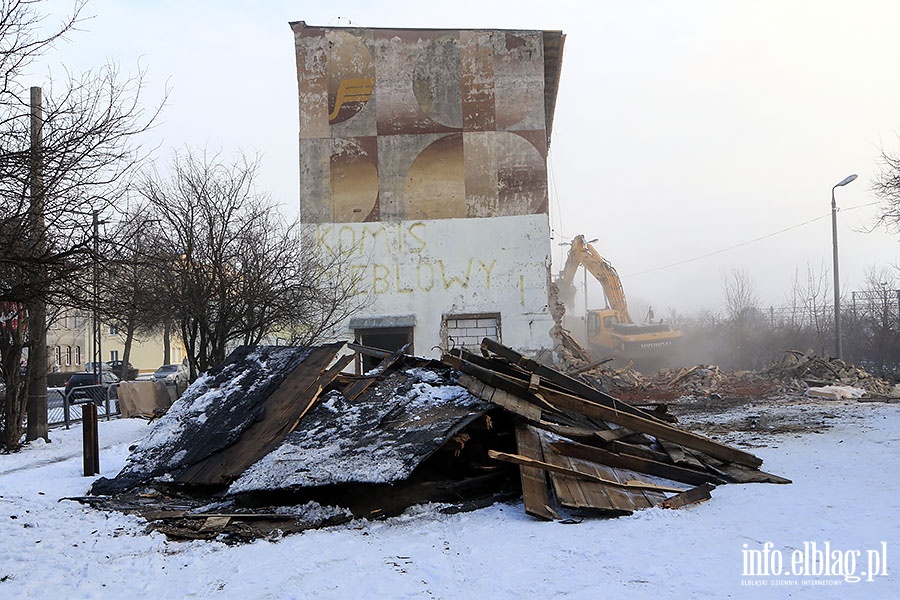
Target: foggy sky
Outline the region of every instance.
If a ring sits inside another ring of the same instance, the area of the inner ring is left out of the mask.
[[[262,156],[261,184],[293,215],[298,209],[297,89],[293,37],[287,22],[303,20],[317,26],[538,29],[561,30],[567,35],[549,159],[554,273],[564,260],[567,240],[584,233],[621,274],[628,299],[635,305],[652,304],[657,315],[723,307],[723,278],[736,269],[747,273],[764,306],[784,303],[797,273],[805,280],[808,267],[823,276],[830,287],[832,252],[830,208],[832,186],[853,172],[860,177],[838,191],[841,288],[846,292],[864,287],[866,269],[895,265],[900,237],[880,229],[867,234],[878,212],[870,187],[881,148],[900,154],[900,45],[894,39],[900,4],[880,1],[716,1],[482,2],[424,3],[420,2],[154,1],[92,0],[87,6],[88,21],[40,65],[27,85],[46,85],[47,68],[61,75],[61,62],[76,71],[114,61],[125,71],[148,68],[147,102],[158,100],[168,86],[171,91],[161,122],[147,140],[161,145],[157,155],[165,162],[172,148],[204,147],[229,155],[239,149]],[[601,304],[599,286],[587,289],[591,307]],[[59,13],[71,1],[51,0],[46,7]]]

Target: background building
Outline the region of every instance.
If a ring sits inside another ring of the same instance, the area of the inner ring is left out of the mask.
[[[85,370],[85,364],[92,360],[93,352],[92,343],[93,337],[91,329],[92,323],[91,315],[70,309],[62,312],[49,326],[47,342],[48,350],[49,371],[67,373]],[[151,373],[163,364],[165,353],[165,335],[161,332],[151,334],[139,335],[133,340],[130,355],[129,362],[142,373]],[[104,362],[120,360],[124,357],[124,335],[116,326],[104,323],[102,327],[101,348]],[[173,332],[169,339],[169,350],[171,362],[180,364],[186,355],[180,334]]]
[[[367,297],[365,309],[349,320],[340,335],[377,347],[392,349],[409,342],[413,353],[427,357],[458,345],[476,345],[487,335],[533,356],[553,347],[550,332],[554,324],[548,305],[550,274],[550,236],[546,163],[565,35],[555,31],[372,29],[310,26],[295,21],[300,120],[301,222],[315,226],[319,248],[346,253],[361,281],[358,291]]]

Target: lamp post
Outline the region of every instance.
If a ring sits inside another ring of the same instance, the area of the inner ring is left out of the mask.
[[[842,359],[842,341],[840,307],[840,293],[839,272],[838,249],[837,226],[837,210],[835,198],[835,189],[846,185],[857,179],[857,174],[851,174],[835,185],[832,189],[831,199],[832,217],[833,251],[834,300],[835,341],[836,354],[836,358]]]

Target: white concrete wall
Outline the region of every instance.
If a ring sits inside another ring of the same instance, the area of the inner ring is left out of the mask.
[[[501,313],[501,342],[531,356],[553,347],[550,334],[553,323],[548,307],[548,274],[550,266],[550,235],[547,215],[540,214],[489,218],[446,219],[387,222],[323,224],[317,227],[317,244],[325,250],[343,250],[352,258],[354,271],[359,275],[358,293],[366,296],[366,305],[354,318],[415,316],[414,349],[418,356],[438,357],[441,351],[431,348],[441,346],[441,320],[447,314]],[[353,339],[348,320],[341,333],[346,339]]]

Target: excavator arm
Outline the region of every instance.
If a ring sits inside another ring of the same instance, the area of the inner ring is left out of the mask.
[[[583,235],[578,235],[573,240],[565,263],[557,283],[561,297],[566,304],[571,306],[575,294],[574,277],[579,265],[583,266],[594,278],[598,280],[603,288],[608,305],[618,313],[620,323],[632,323],[627,307],[624,291],[618,275],[614,267],[596,251],[592,245],[586,242]]]

